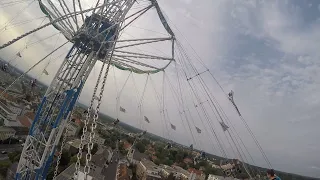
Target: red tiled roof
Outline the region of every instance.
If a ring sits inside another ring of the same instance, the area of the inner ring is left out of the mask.
[[[129,143],[125,141],[124,144],[124,149],[126,149],[126,150],[130,148],[132,145]]]
[[[21,124],[26,127],[29,127],[30,129],[31,123],[27,116],[19,116],[18,119]]]
[[[32,120],[34,120],[35,116],[36,115],[32,112],[28,112],[24,114],[26,115],[24,116],[26,116]]]
[[[184,161],[184,163],[189,164],[187,163],[192,163],[193,161],[193,160],[189,158],[186,158],[182,161]]]
[[[199,170],[193,168],[190,168],[187,170],[191,173],[195,173],[197,175],[201,176],[203,172]]]
[[[120,166],[118,168],[119,172],[118,170],[119,175],[118,173],[117,178],[119,180],[128,180],[130,179],[128,175],[128,169],[126,165],[124,164],[120,164]]]
[[[16,99],[12,96],[6,93],[4,93],[3,96],[4,97],[9,100],[11,101],[15,101]],[[0,93],[4,92],[2,91],[4,90],[0,90]]]

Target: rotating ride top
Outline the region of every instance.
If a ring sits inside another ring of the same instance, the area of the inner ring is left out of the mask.
[[[76,4],[73,0],[73,7],[78,6],[78,11],[74,7],[74,12],[70,12],[69,2],[63,0],[59,0],[59,5],[49,0],[44,1],[38,0],[42,12],[46,14],[50,21],[45,27],[51,24],[63,34],[73,45],[68,53],[45,94],[39,107],[24,146],[16,173],[16,179],[46,179],[48,171],[52,163],[55,152],[60,139],[84,85],[90,73],[97,61],[102,61],[103,63],[99,76],[98,81],[102,79],[102,86],[98,97],[96,96],[99,83],[96,85],[89,109],[87,115],[85,122],[84,134],[81,138],[81,143],[86,138],[90,138],[89,148],[93,146],[92,140],[97,123],[98,115],[106,79],[110,66],[114,66],[122,70],[127,70],[136,73],[156,73],[164,70],[173,61],[174,35],[160,10],[156,0],[150,0],[149,5],[145,8],[130,15],[127,14],[134,4],[139,2],[135,0],[112,0],[101,2],[98,0],[94,8],[83,10],[80,1]],[[151,8],[155,8],[158,15],[168,35],[166,38],[131,39],[127,40],[120,40],[119,37],[122,32],[129,25]],[[129,51],[119,50],[134,46],[161,41],[170,41],[172,50],[172,57],[167,58],[148,54],[133,53]],[[158,67],[139,61],[139,59],[157,59],[166,62],[164,66]],[[88,174],[90,170],[88,164],[91,158],[90,148],[88,151],[84,173]],[[81,152],[83,145],[81,144],[78,156],[77,171],[79,171],[80,165],[79,160],[82,156]],[[89,137],[85,137],[89,124],[89,118],[91,123]],[[129,42],[129,45],[120,45],[124,42]],[[84,13],[92,13],[85,17]],[[103,69],[105,72],[104,76],[102,73]],[[20,37],[12,41],[17,41]],[[32,31],[35,32],[41,28]]]

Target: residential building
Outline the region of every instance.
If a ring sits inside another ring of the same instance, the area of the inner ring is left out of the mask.
[[[230,177],[226,177],[218,176],[210,174],[209,173],[207,180],[238,180],[240,179]]]
[[[16,104],[18,103],[7,101],[7,106],[14,114],[21,115],[23,111],[26,107],[27,106]]]
[[[16,172],[18,165],[17,161],[16,163],[14,163],[8,168],[6,176],[6,180],[11,180],[15,179]]]
[[[160,175],[161,168],[159,167],[151,161],[150,160],[142,159],[137,165],[136,171],[136,175],[139,180],[158,180],[162,179]]]
[[[131,148],[128,153],[127,156],[128,161],[132,164],[137,164],[143,159],[149,159],[149,156],[143,153],[141,153],[133,148]]]
[[[28,111],[23,114],[33,121],[35,118],[35,113],[31,111]]]
[[[99,147],[104,150],[103,152],[103,156],[106,160],[105,168],[106,166],[107,168],[109,163],[110,163],[113,156],[113,149],[112,151],[111,147],[101,146]]]
[[[75,139],[70,141],[69,141],[66,143],[64,148],[72,154],[76,154],[78,151],[79,146],[81,142],[81,140],[79,139]],[[87,142],[83,142],[85,146],[87,143]]]
[[[0,101],[0,121],[3,122],[4,126],[21,126],[21,125],[17,120],[17,114],[16,114],[10,110],[7,106],[7,105]]]
[[[33,120],[32,120],[26,116],[25,115],[23,116],[18,116],[17,119],[23,128],[24,127],[30,128],[32,124]]]
[[[193,163],[193,159],[189,158],[184,158],[183,162],[184,160],[184,163],[188,164],[192,164]]]
[[[162,178],[168,178],[170,174],[174,174],[174,176],[177,176],[177,174],[174,168],[171,167],[166,165],[160,164],[159,166],[161,169],[160,174]]]
[[[95,137],[93,139],[92,137],[92,142],[98,144],[99,146],[103,146],[105,141],[105,139],[99,136],[98,133],[95,133]],[[91,133],[87,132],[85,136],[86,138],[85,139],[85,143],[88,143],[89,141],[89,136],[90,138],[89,134]]]
[[[137,164],[137,163],[133,158],[134,152],[135,154],[135,150],[136,149],[133,148],[129,149],[129,150],[127,154],[127,159],[130,164]]]
[[[59,174],[56,178],[56,180],[66,180],[73,179],[74,174],[76,170],[75,169],[75,165],[74,163],[69,166],[69,167]],[[84,174],[82,171],[80,171],[79,173],[78,171],[78,176],[77,180],[103,180],[106,178],[103,175],[99,174],[92,173],[90,170],[90,172],[87,176],[86,178]],[[82,170],[84,169],[84,167],[80,167],[80,170]]]
[[[11,89],[6,91],[8,95],[10,95],[16,98],[20,98],[24,97],[24,94],[20,91],[16,89]]]
[[[3,99],[8,99],[6,100],[14,101],[16,98],[11,95],[7,92],[4,92],[2,91],[6,88],[0,87],[0,93],[2,94],[3,93]]]
[[[0,126],[0,140],[4,140],[9,139],[9,138],[14,136],[16,132],[15,130],[9,127]]]
[[[118,180],[129,180],[131,179],[129,174],[129,170],[126,163],[124,162],[122,162],[118,164],[116,178]]]
[[[101,175],[102,171],[105,166],[106,168],[108,163],[111,159],[112,157],[112,151],[111,151],[108,149],[99,149],[92,157],[92,159],[90,163],[89,162],[90,167],[90,171],[94,176],[98,176]]]
[[[12,126],[14,127],[10,127],[15,130],[15,137],[21,139],[26,139],[26,138],[29,133],[29,128],[27,127],[22,127]]]
[[[193,180],[205,180],[205,174],[200,170],[198,170],[193,168],[189,168],[188,170],[190,173],[190,178],[188,179]]]
[[[131,149],[132,145],[133,144],[128,143],[130,142],[124,141],[124,145],[123,146],[125,150],[127,150]]]
[[[77,125],[77,123],[70,121],[67,129],[66,136],[68,137],[72,137],[77,136],[81,128],[81,127]]]
[[[179,166],[177,166],[173,165],[172,168],[175,169],[176,173],[175,177],[177,177],[179,179],[184,180],[188,180],[188,179],[190,175],[190,173],[186,170]]]

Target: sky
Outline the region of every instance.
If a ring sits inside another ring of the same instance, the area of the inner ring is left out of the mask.
[[[318,50],[320,37],[320,2],[316,0],[303,1],[297,0],[256,0],[203,0],[199,1],[187,0],[170,1],[166,0],[158,0],[159,4],[176,36],[178,41],[182,43],[190,56],[194,59],[199,56],[222,86],[227,92],[233,89],[235,101],[241,112],[259,141],[275,169],[315,177],[320,177],[320,159],[318,154],[320,146],[316,138],[320,136],[318,129],[320,123],[318,119],[320,104],[319,77],[320,67],[318,61],[320,54]],[[125,87],[119,103],[130,112],[118,115],[124,122],[147,130],[185,144],[189,144],[193,142],[189,131],[174,111],[177,107],[168,83],[164,85],[161,81],[163,74],[150,76],[155,85],[155,89],[149,82],[143,102],[143,114],[153,122],[149,124],[133,119],[139,119],[140,114],[136,108],[147,77],[146,75],[131,75]],[[0,51],[0,56],[25,70],[39,60],[56,46],[66,40],[60,34],[23,50],[23,59],[16,59],[15,54],[23,49],[26,42],[35,42],[58,32],[51,27]],[[22,26],[13,27],[5,31],[2,29],[7,21],[17,16],[11,23],[43,17],[36,4],[31,5],[25,11],[21,11],[28,3],[8,7],[0,13],[0,43],[2,44],[25,32],[39,26],[44,18],[36,20]],[[204,73],[203,78],[208,85],[243,140],[249,149],[257,165],[267,166],[253,141],[230,103],[208,73]],[[130,73],[111,68],[111,74],[108,80],[109,85],[101,108],[104,113],[117,116],[115,98]],[[205,131],[201,134],[197,134],[193,128],[193,132],[198,142],[197,146],[207,151],[218,154],[211,146],[213,136],[205,133],[206,123],[201,123],[194,110],[191,115],[196,120],[192,123]],[[161,105],[157,99],[157,94],[161,94],[161,89],[165,85],[167,107],[172,115],[169,121],[178,127],[176,131],[166,130],[158,112]],[[51,75],[44,77],[39,75],[42,70],[48,63],[41,64],[39,68],[30,73],[44,82],[50,82],[64,58],[59,58],[50,62],[47,69]],[[88,80],[80,99],[84,103],[89,102],[101,63],[96,65]],[[151,29],[160,29],[156,13],[152,13],[136,26],[142,27],[147,26]],[[176,88],[175,68],[169,68],[166,74]],[[126,33],[143,38],[149,35],[147,31],[140,31],[136,29]],[[202,73],[206,68],[200,66],[199,61],[192,60]],[[63,56],[71,45],[69,44],[59,52]],[[187,100],[190,90],[187,86],[183,93]],[[217,128],[221,139],[227,144],[222,132]],[[136,81],[138,91],[136,94],[133,81]],[[192,98],[186,103],[192,105]],[[161,49],[167,45],[158,45]]]

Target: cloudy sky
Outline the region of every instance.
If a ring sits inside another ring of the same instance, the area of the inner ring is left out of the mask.
[[[250,0],[203,0],[199,1],[187,0],[170,1],[166,0],[159,0],[160,5],[179,42],[183,43],[189,55],[195,59],[198,55],[210,70],[226,91],[233,90],[235,94],[235,100],[242,113],[265,151],[275,169],[316,177],[320,177],[320,159],[318,154],[320,146],[316,138],[320,136],[319,130],[320,124],[318,118],[320,105],[319,76],[320,68],[318,60],[320,56],[318,49],[320,40],[320,2],[316,0],[303,1],[297,0],[260,1]],[[154,116],[159,109],[157,94],[161,94],[161,87],[165,86],[167,98],[168,107],[174,106],[174,98],[168,84],[163,85],[162,81],[163,75],[159,74],[151,77],[156,85],[149,81],[144,102],[143,113],[155,122],[148,124],[135,119],[139,119],[139,112],[137,107],[147,76],[131,75],[121,98],[121,103],[129,111],[135,111],[124,115],[120,115],[124,122],[136,126],[185,144],[193,143],[190,133],[177,114],[171,116],[170,121],[178,127],[176,131],[167,130],[162,123],[160,115]],[[0,51],[0,56],[20,68],[25,70],[39,60],[57,45],[66,40],[51,27]],[[41,24],[43,19],[41,13],[35,3],[22,12],[30,0],[25,3],[12,6],[6,6],[0,3],[0,40],[1,44]],[[257,164],[263,166],[267,165],[233,108],[217,85],[206,72],[203,77],[241,137],[249,149]],[[108,80],[109,84],[102,107],[102,111],[113,116],[117,116],[115,104],[115,98],[130,73],[111,68],[111,75]],[[39,75],[42,70],[49,62],[44,63],[30,74],[45,82],[49,82],[64,58],[59,58],[50,62],[47,68],[51,76],[45,77]],[[198,140],[197,146],[207,151],[219,154],[212,147],[212,134],[204,132],[199,135],[192,130]],[[80,99],[84,103],[88,102],[99,68],[99,63],[91,74]],[[159,26],[155,14],[151,14],[140,26],[145,25],[151,29]],[[202,123],[196,117],[196,111],[192,111],[194,119],[193,124],[205,130],[206,123]],[[35,19],[26,25],[10,27],[7,25],[22,22],[28,19]],[[176,85],[173,67],[166,75]],[[128,33],[141,37],[145,37],[147,32],[139,32],[133,30]],[[25,50],[25,44],[39,41],[44,40]],[[23,49],[22,60],[15,57],[15,53]],[[220,131],[220,138],[227,144],[224,134]],[[70,46],[70,44],[59,53],[64,54]],[[186,97],[190,90],[184,89]],[[199,65],[199,71],[206,70]],[[138,86],[137,91],[133,90],[136,84]],[[52,35],[54,37],[43,40]],[[195,64],[200,63],[194,59]]]

